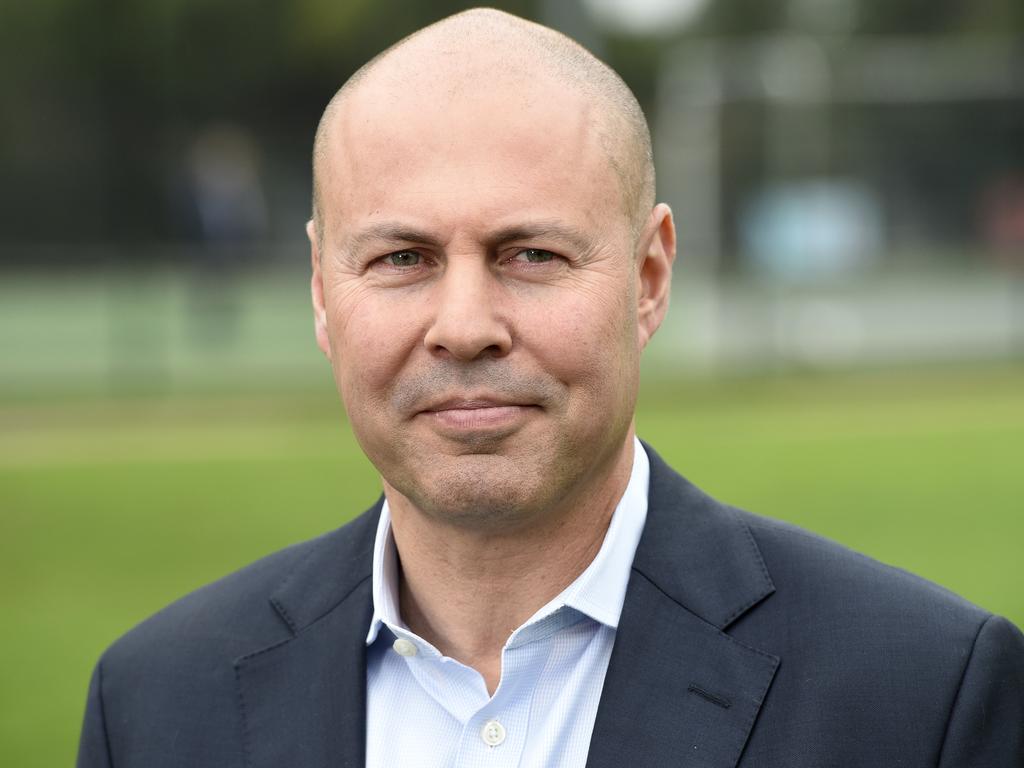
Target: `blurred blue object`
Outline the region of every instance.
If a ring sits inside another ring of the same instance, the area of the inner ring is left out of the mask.
[[[833,277],[858,272],[875,262],[883,249],[884,242],[881,206],[876,195],[864,184],[855,180],[837,178],[774,183],[757,192],[741,216],[740,235],[744,260],[760,272],[786,280],[801,280]]]

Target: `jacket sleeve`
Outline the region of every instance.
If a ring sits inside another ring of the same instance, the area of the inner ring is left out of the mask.
[[[1013,624],[999,616],[990,616],[984,623],[978,633],[954,702],[939,758],[939,768],[1024,768],[1024,635]]]
[[[102,695],[102,668],[100,662],[94,670],[90,683],[83,726],[80,739],[78,756],[76,764],[77,768],[112,768]]]

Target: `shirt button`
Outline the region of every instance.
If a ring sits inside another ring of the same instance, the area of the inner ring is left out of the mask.
[[[417,655],[417,648],[414,643],[404,638],[397,638],[393,644],[393,648],[400,656],[407,657],[411,657]]]
[[[504,727],[496,720],[491,720],[484,724],[481,730],[481,736],[483,740],[488,746],[493,747],[500,745],[506,739],[506,732]]]

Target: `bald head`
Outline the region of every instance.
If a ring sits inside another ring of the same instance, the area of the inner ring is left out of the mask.
[[[650,137],[645,117],[630,89],[612,69],[571,39],[551,29],[493,9],[474,9],[454,15],[416,32],[378,55],[355,73],[334,96],[324,112],[316,133],[313,157],[313,218],[318,237],[322,239],[325,225],[325,188],[332,180],[330,157],[334,151],[359,151],[334,140],[338,118],[356,97],[396,99],[411,98],[428,89],[442,92],[448,100],[469,100],[501,88],[526,107],[544,92],[531,84],[550,81],[578,95],[586,106],[586,128],[601,147],[619,183],[623,212],[636,234],[654,205],[654,173]],[[436,109],[445,109],[445,103],[436,103]]]

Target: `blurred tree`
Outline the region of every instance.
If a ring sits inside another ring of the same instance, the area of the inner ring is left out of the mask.
[[[696,33],[706,35],[739,36],[749,36],[767,34],[780,31],[785,19],[787,0],[729,0],[712,3]]]

